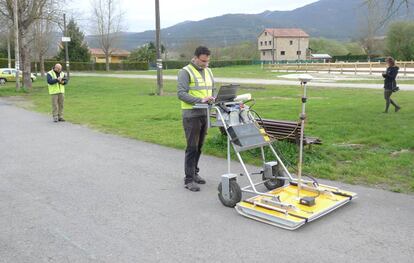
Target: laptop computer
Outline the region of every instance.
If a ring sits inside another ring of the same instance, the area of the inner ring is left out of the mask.
[[[220,87],[218,92],[216,96],[215,103],[224,102],[230,102],[234,100],[234,99],[237,95],[237,91],[240,85],[236,84],[231,84],[227,85],[223,85]]]

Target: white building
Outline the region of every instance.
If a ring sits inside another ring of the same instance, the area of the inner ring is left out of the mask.
[[[305,60],[307,57],[307,53],[309,46],[309,35],[301,29],[297,28],[268,28],[264,29],[258,37],[258,48],[260,53],[260,57],[262,61],[269,61],[273,62],[278,61],[282,61]]]

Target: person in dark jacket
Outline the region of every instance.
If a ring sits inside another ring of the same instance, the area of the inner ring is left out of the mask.
[[[395,65],[395,60],[391,57],[386,58],[387,68],[386,70],[382,75],[384,79],[384,98],[386,101],[386,105],[384,113],[388,113],[389,105],[392,104],[395,108],[395,112],[397,112],[402,108],[396,104],[391,98],[394,89],[398,88],[397,87],[396,79],[399,69],[400,68]]]

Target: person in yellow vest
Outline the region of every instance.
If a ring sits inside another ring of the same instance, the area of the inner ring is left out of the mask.
[[[212,72],[208,67],[210,56],[210,50],[203,46],[199,46],[195,51],[194,56],[190,63],[178,72],[177,96],[181,101],[182,119],[187,145],[185,152],[185,176],[184,180],[185,188],[191,191],[199,191],[200,187],[196,184],[205,184],[206,182],[199,174],[200,170],[198,166],[202,148],[207,131],[207,111],[204,109],[193,109],[194,104],[201,103],[206,103],[213,102],[214,98],[212,92],[214,85],[214,80]]]
[[[63,117],[64,104],[64,100],[65,86],[68,82],[64,72],[62,72],[62,68],[61,64],[56,64],[47,74],[48,91],[51,96],[52,106],[53,121],[56,122],[61,121],[65,121]]]

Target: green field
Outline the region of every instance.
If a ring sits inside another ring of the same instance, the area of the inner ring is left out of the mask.
[[[244,78],[250,78],[271,79],[275,79],[276,76],[289,74],[285,72],[279,73],[281,72],[272,72],[268,70],[262,70],[260,65],[239,65],[241,66],[222,67],[218,68],[214,68],[213,71],[215,77],[221,77]],[[105,74],[124,74],[147,75],[156,75],[158,71],[154,70],[150,70],[146,71],[111,71],[107,72],[99,71],[95,71],[92,73]],[[166,70],[162,70],[165,75],[172,75],[176,76],[179,70],[180,69],[170,69]]]
[[[305,133],[323,139],[323,145],[305,148],[305,171],[313,176],[357,184],[362,184],[398,192],[414,193],[414,103],[414,92],[400,91],[394,97],[403,108],[397,113],[382,114],[384,103],[382,90],[360,89],[348,89],[310,88],[309,93],[309,101],[307,105],[308,119]],[[65,107],[65,117],[68,121],[85,125],[106,132],[181,149],[185,148],[185,143],[181,123],[180,106],[176,96],[174,81],[165,81],[165,96],[161,97],[151,95],[155,88],[155,80],[98,78],[94,77],[73,77],[67,89]],[[294,86],[263,86],[257,87],[249,85],[250,89],[242,89],[240,93],[251,92],[256,100],[255,110],[265,118],[292,120],[297,120],[300,109],[301,90]],[[13,83],[0,87],[0,96],[22,96],[32,102],[31,109],[49,114],[50,110],[50,99],[44,82],[39,79],[34,85],[33,91],[29,93],[14,93]],[[212,155],[225,157],[225,140],[216,129],[210,129],[204,152]],[[276,146],[283,151],[287,159],[294,163],[296,159],[297,149],[295,145],[279,141]],[[257,164],[258,151],[253,151],[246,154],[247,161]]]
[[[239,65],[241,66],[222,67],[218,68],[214,68],[213,71],[215,77],[236,78],[264,79],[276,79],[280,76],[290,74],[296,74],[296,72],[273,72],[269,70],[263,70],[260,65]],[[383,80],[381,76],[376,77],[370,77],[370,79],[365,79],[368,78],[364,75],[355,76],[351,75],[347,75],[351,80],[338,80],[334,82],[339,83],[360,83],[379,84],[383,84]],[[155,75],[157,74],[156,70],[149,70],[147,71],[108,71],[110,72],[99,71],[89,72],[96,74],[118,74],[141,75]],[[414,84],[414,78],[405,78],[401,73],[401,78],[396,81],[400,84]],[[167,70],[163,70],[164,75],[169,75],[176,76],[179,70],[180,69],[171,69]],[[360,79],[351,79],[353,78],[362,78]],[[340,76],[337,73],[336,76]]]

